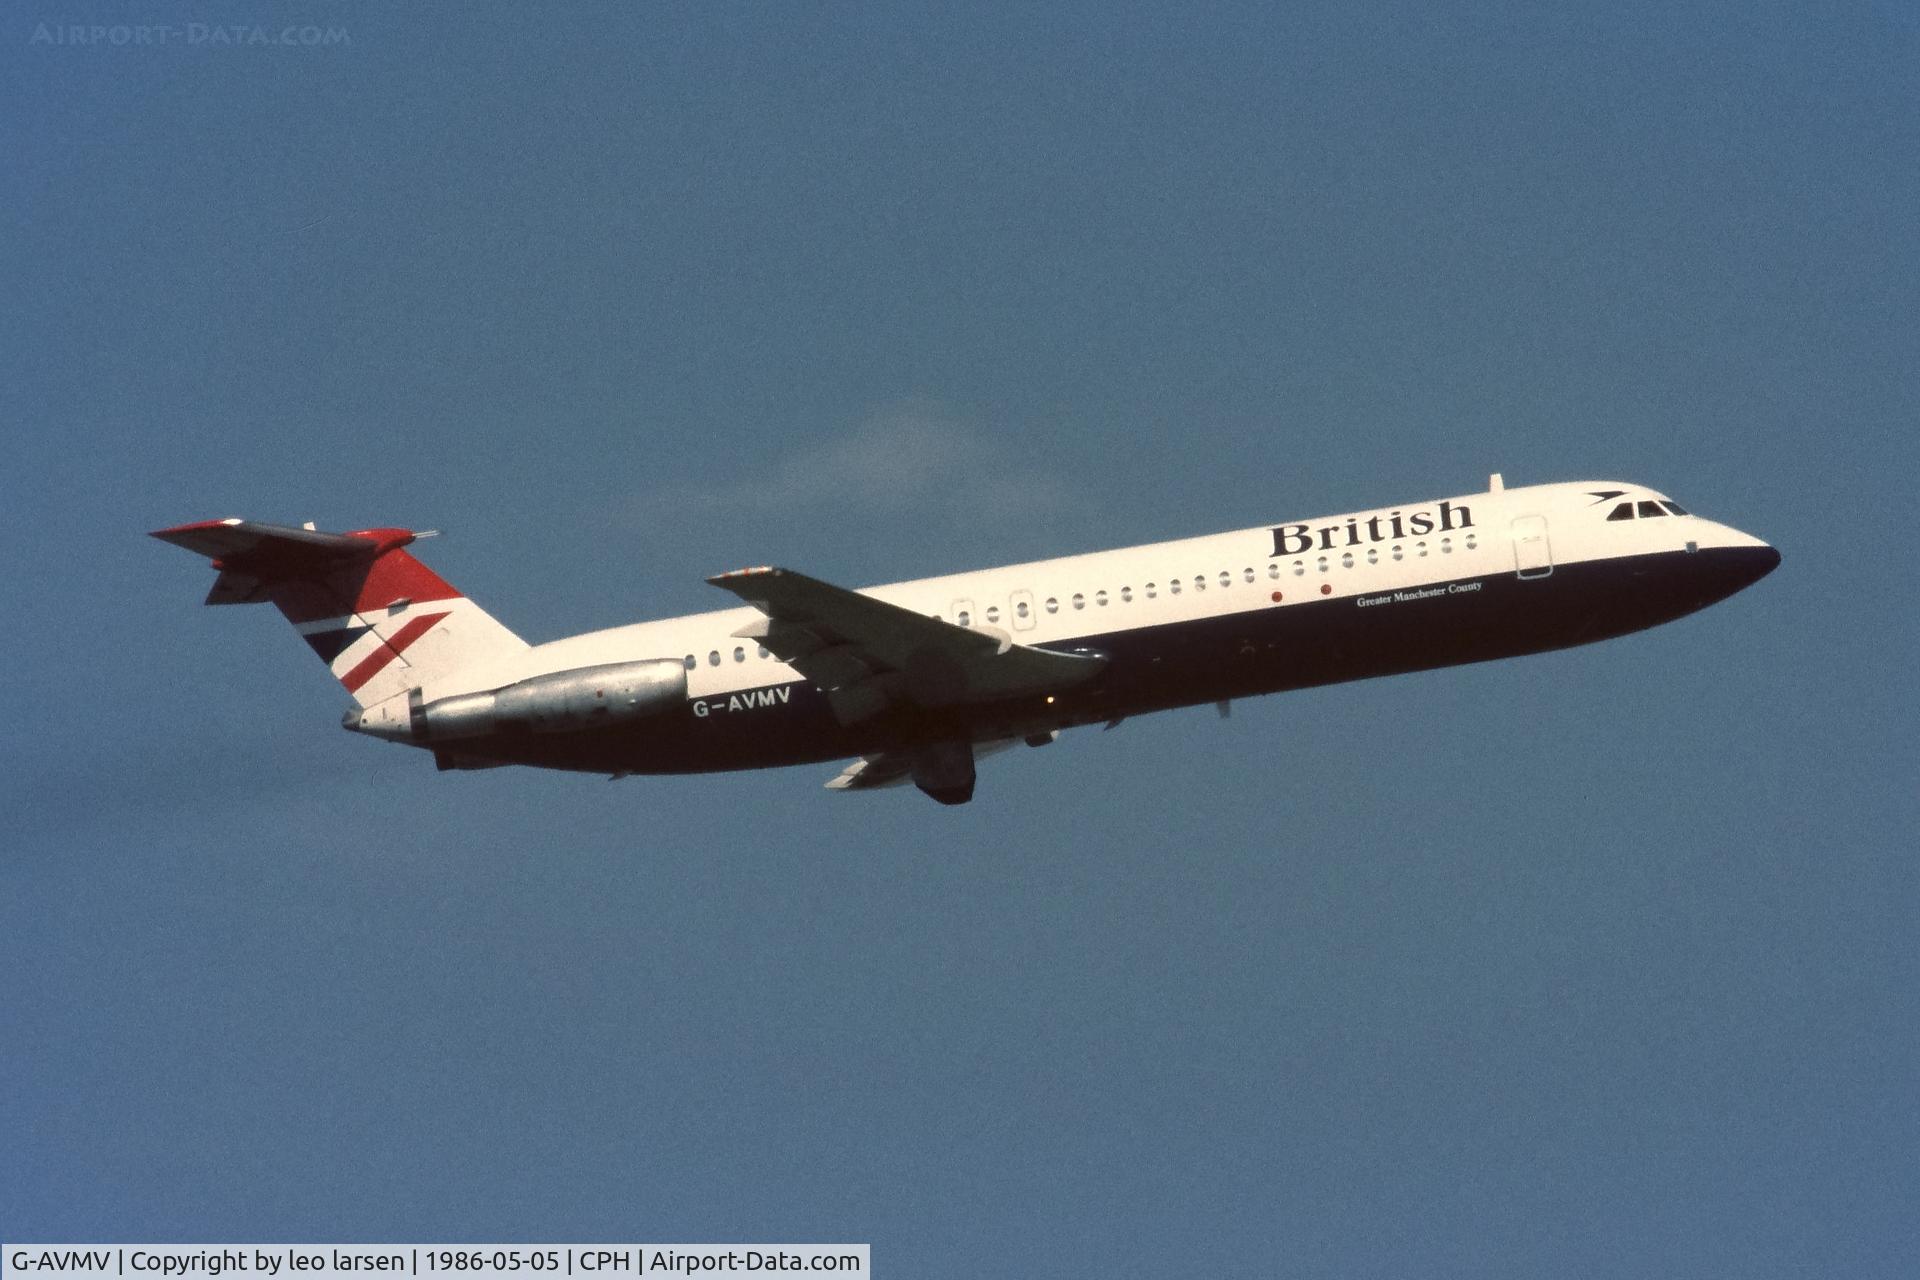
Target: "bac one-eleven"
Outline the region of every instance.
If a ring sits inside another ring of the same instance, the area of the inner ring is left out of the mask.
[[[1732,595],[1772,571],[1781,557],[1760,539],[1684,511],[1663,495],[1630,483],[1585,482],[1506,489],[1496,475],[1485,493],[850,591],[784,568],[746,568],[707,579],[744,603],[726,610],[606,629],[531,646],[407,552],[419,534],[394,527],[335,533],[231,519],[181,525],[152,535],[210,558],[219,572],[206,604],[274,603],[355,699],[343,722],[349,730],[429,750],[442,770],[524,765],[621,775],[735,770],[855,758],[827,787],[854,791],[910,781],[943,804],[971,799],[978,756],[1017,744],[1044,746],[1069,727],[1246,696],[1545,651],[1614,637],[1678,618]]]

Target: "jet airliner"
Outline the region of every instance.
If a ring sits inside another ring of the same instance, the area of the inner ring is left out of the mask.
[[[1776,568],[1781,556],[1762,540],[1684,510],[1663,494],[1626,482],[1585,482],[1506,488],[1497,474],[1483,493],[854,590],[775,566],[740,569],[707,579],[742,602],[738,607],[528,644],[407,551],[422,534],[396,527],[333,533],[229,518],[181,525],[151,535],[212,559],[217,575],[206,604],[274,603],[354,698],[345,729],[430,751],[441,770],[523,765],[626,776],[744,769],[853,759],[827,786],[856,791],[910,782],[945,805],[972,798],[978,757],[1007,747],[1048,745],[1067,727],[1117,723],[1144,713],[1281,691],[1553,650],[1623,635],[1687,615],[1738,592]]]

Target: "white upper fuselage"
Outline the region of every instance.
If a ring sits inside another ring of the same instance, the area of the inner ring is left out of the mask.
[[[1637,484],[1595,481],[1504,489],[1197,537],[864,588],[861,593],[945,621],[998,633],[1024,646],[1069,647],[1080,638],[1348,597],[1383,598],[1435,584],[1505,573],[1549,575],[1553,566],[1692,549],[1765,546],[1751,535],[1696,516],[1667,514],[1608,520],[1621,502],[1663,504],[1664,496]],[[737,634],[762,619],[756,609],[739,607],[582,633],[461,670],[421,689],[427,699],[499,687],[533,675],[667,656],[685,661],[690,699],[803,680],[801,674]]]

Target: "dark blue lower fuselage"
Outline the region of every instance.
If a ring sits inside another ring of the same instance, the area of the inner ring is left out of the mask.
[[[1523,578],[1512,572],[1444,581],[1373,595],[1346,595],[1272,604],[1263,585],[1231,586],[1263,602],[1255,607],[1206,619],[1097,632],[1049,648],[1099,651],[1109,662],[1097,680],[1071,690],[943,711],[901,708],[850,726],[839,723],[822,691],[801,681],[690,701],[677,711],[618,727],[563,735],[519,733],[460,743],[458,756],[441,755],[443,768],[505,763],[607,773],[682,773],[766,767],[841,759],[941,741],[980,741],[1018,737],[1171,708],[1546,651],[1623,635],[1689,614],[1733,594],[1773,570],[1780,556],[1769,547],[1732,547],[1557,564],[1546,576]]]

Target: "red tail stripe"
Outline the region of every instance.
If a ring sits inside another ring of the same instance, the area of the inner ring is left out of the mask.
[[[443,612],[421,616],[410,621],[372,653],[340,678],[348,692],[356,692],[373,678],[430,629],[450,613]]]
[[[408,599],[416,605],[457,598],[462,594],[405,551],[390,551],[369,563],[363,562],[319,577],[266,579],[265,592],[292,623],[299,624],[385,609],[400,599]]]
[[[407,598],[417,603],[457,598],[461,593],[407,552],[395,550],[380,555],[371,564],[353,602],[354,610],[363,611],[384,608],[401,598]]]

